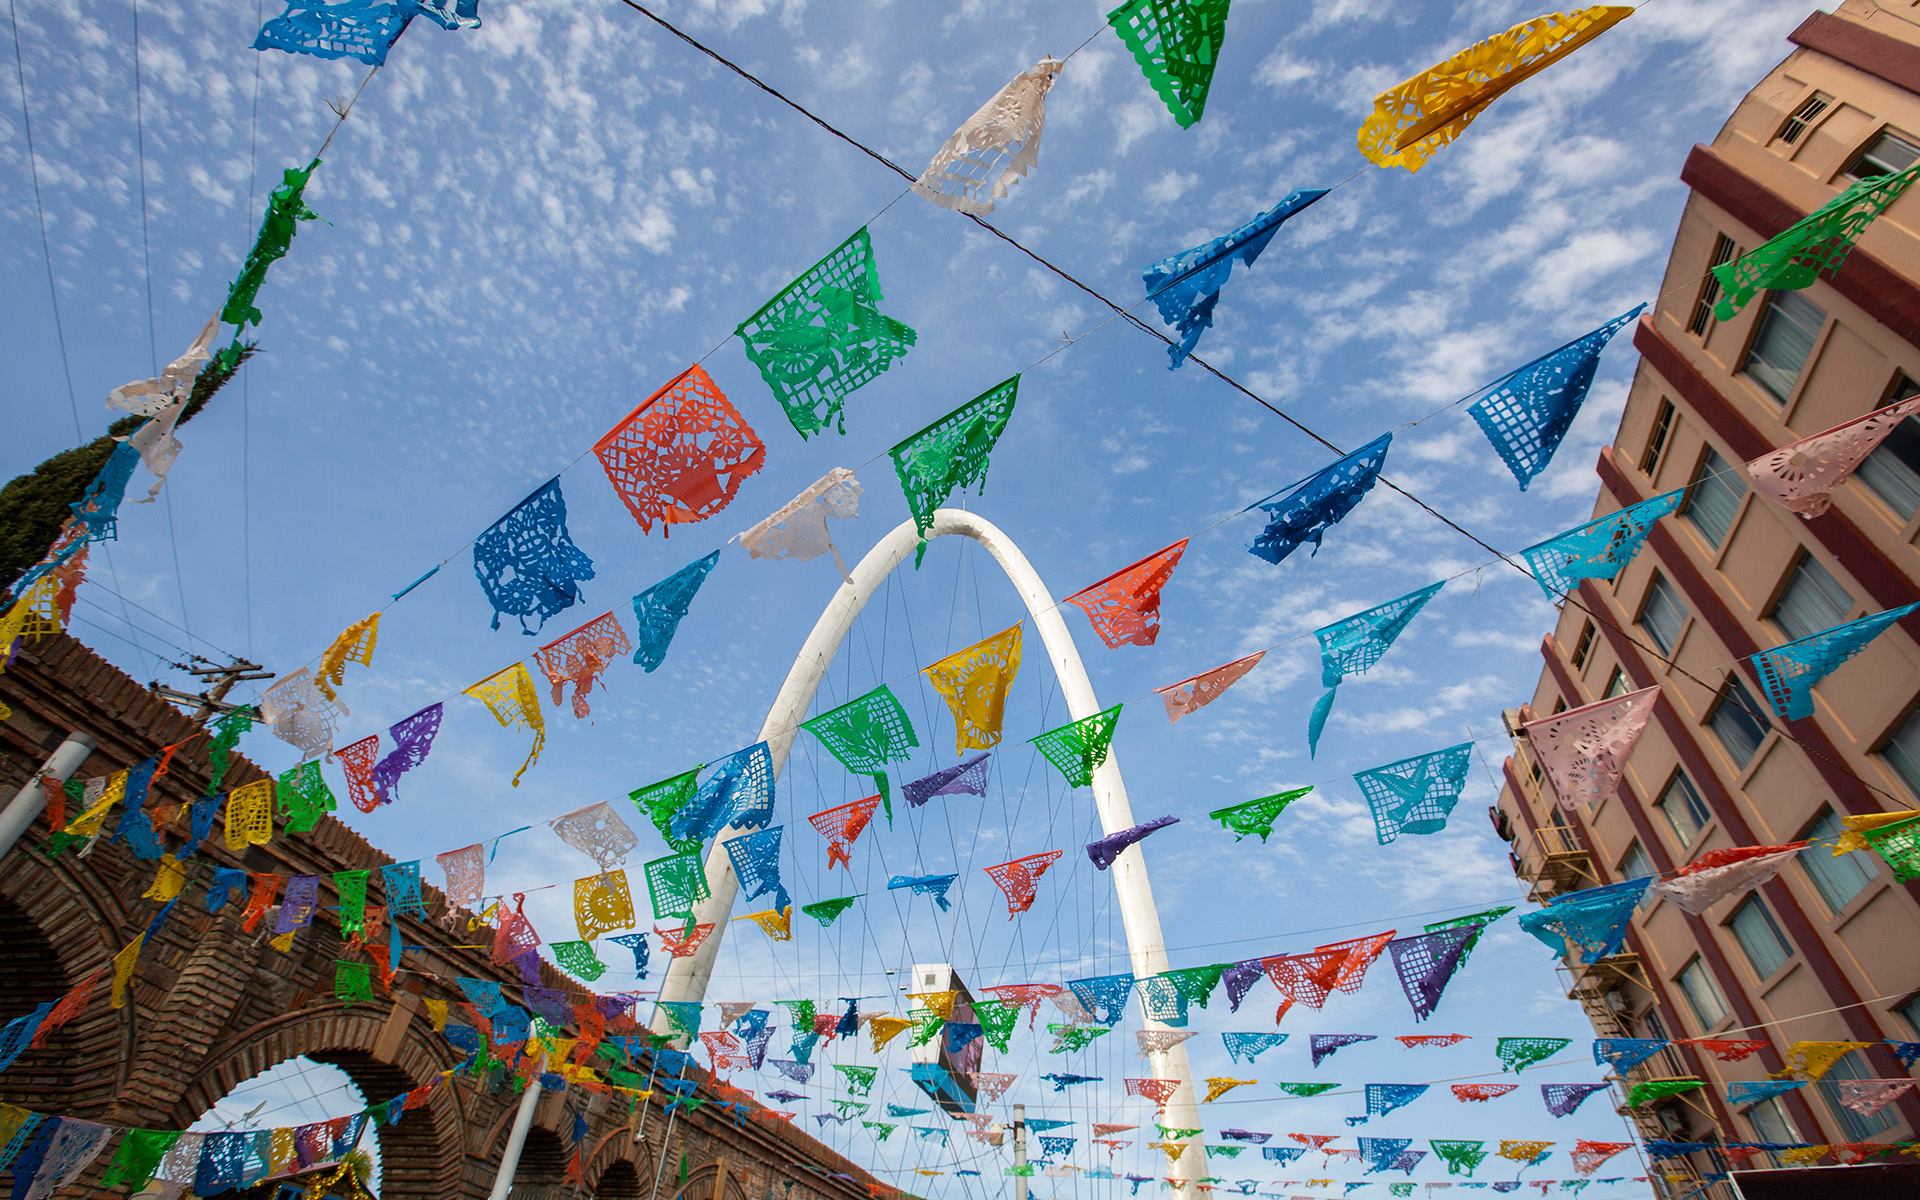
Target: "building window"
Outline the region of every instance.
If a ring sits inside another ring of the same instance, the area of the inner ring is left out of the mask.
[[[1710,811],[1683,771],[1677,771],[1656,804],[1656,808],[1664,815],[1683,850],[1691,844],[1712,818]]]
[[[1751,896],[1737,908],[1726,924],[1745,954],[1758,981],[1766,981],[1792,958],[1793,948],[1780,930],[1762,898],[1757,894]]]
[[[1710,976],[1701,958],[1695,955],[1674,979],[1702,1033],[1708,1032],[1729,1014],[1724,994]]]
[[[1810,125],[1830,107],[1833,97],[1824,93],[1816,92],[1795,109],[1783,124],[1777,135],[1778,140],[1790,145],[1798,142]]]
[[[1624,881],[1656,875],[1657,871],[1639,842],[1635,841],[1630,846],[1627,852],[1618,865],[1619,874]]]
[[[1904,521],[1912,518],[1920,509],[1920,419],[1908,418],[1895,427],[1886,438],[1857,468],[1855,474],[1863,482]],[[1895,404],[1920,394],[1920,384],[1902,375],[1897,381],[1887,405]]]
[[[1651,431],[1639,464],[1641,472],[1651,478],[1670,434],[1675,411],[1674,405],[1665,397],[1659,401]]]
[[[1728,532],[1746,488],[1744,469],[1732,467],[1710,447],[1696,470],[1684,499],[1684,513],[1711,547],[1718,548]]]
[[[1745,372],[1781,403],[1785,403],[1791,395],[1809,356],[1826,315],[1797,291],[1772,292],[1749,351]]]
[[[1610,699],[1627,694],[1632,689],[1623,668],[1617,665],[1610,674],[1604,694],[1602,699]]]
[[[1883,133],[1849,165],[1846,173],[1857,179],[1871,178],[1903,171],[1920,160],[1920,147],[1893,133]]]
[[[1920,1037],[1920,994],[1908,1000],[1895,1010],[1906,1022],[1913,1031],[1916,1037]]]
[[[1574,668],[1583,670],[1590,655],[1596,634],[1596,627],[1591,620],[1585,621],[1576,641],[1570,660]]]
[[[1711,273],[1713,268],[1724,265],[1740,255],[1739,247],[1729,238],[1722,234],[1717,235],[1708,270],[1701,284],[1687,327],[1689,334],[1703,335],[1713,319],[1713,307],[1721,299],[1722,289],[1719,279]],[[1671,415],[1671,406],[1666,406],[1667,414]]]
[[[1894,732],[1881,752],[1912,793],[1920,797],[1920,709],[1916,709]]]
[[[1803,835],[1804,839],[1817,843],[1795,858],[1831,912],[1838,913],[1862,891],[1875,875],[1877,869],[1870,855],[1864,851],[1852,851],[1835,857],[1830,846],[1818,843],[1837,840],[1844,831],[1838,815],[1830,807]]]
[[[1830,1110],[1853,1143],[1865,1142],[1873,1135],[1892,1129],[1895,1121],[1885,1109],[1867,1118],[1841,1104],[1839,1082],[1876,1079],[1877,1075],[1871,1072],[1858,1051],[1853,1051],[1838,1060],[1817,1084]]]
[[[1663,654],[1671,655],[1677,642],[1687,612],[1669,583],[1656,571],[1642,607],[1639,623],[1645,629]]]
[[[1828,630],[1844,622],[1853,602],[1851,597],[1824,567],[1809,555],[1802,554],[1778,600],[1768,615],[1791,641]]]
[[[1792,1145],[1803,1141],[1792,1123],[1778,1097],[1771,1097],[1746,1109],[1742,1114],[1751,1126],[1756,1136],[1756,1140],[1764,1143]]]
[[[1769,724],[1763,714],[1764,710],[1737,676],[1729,675],[1708,722],[1737,767],[1744,770],[1768,732]]]

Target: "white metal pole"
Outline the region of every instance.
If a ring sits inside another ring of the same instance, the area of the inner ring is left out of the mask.
[[[776,774],[781,770],[797,732],[843,638],[874,591],[917,545],[920,535],[911,520],[890,531],[863,558],[830,601],[810,633],[773,702],[759,736],[767,742]],[[1085,719],[1101,708],[1057,602],[1019,548],[992,523],[971,511],[938,509],[926,537],[970,536],[991,554],[1018,591],[1045,646],[1072,720]],[[716,837],[706,865],[711,897],[696,907],[697,922],[715,927],[694,955],[671,961],[658,998],[668,1001],[702,1001],[739,887],[722,842],[735,832],[731,827]],[[1167,971],[1169,964],[1141,849],[1137,844],[1120,853],[1110,870],[1127,937],[1132,974],[1141,978]],[[1184,1044],[1150,1054],[1155,1077],[1176,1080],[1178,1087],[1158,1119],[1169,1127],[1199,1128],[1196,1093]],[[1104,832],[1110,835],[1135,825],[1115,752],[1110,752],[1105,763],[1094,770],[1092,788]],[[1194,1156],[1181,1155],[1169,1174],[1183,1187],[1204,1172],[1194,1170]],[[1147,1029],[1171,1028],[1142,1014]],[[665,1013],[656,1014],[656,1032],[665,1032]]]
[[[1025,1108],[1023,1104],[1012,1105],[1013,1121],[1015,1184],[1016,1200],[1028,1200],[1028,1182],[1023,1168],[1027,1165]]]
[[[513,1125],[509,1134],[489,1200],[507,1200],[524,1146],[531,1127],[542,1092],[541,1076],[545,1069],[545,1061],[543,1057],[541,1070],[532,1074],[520,1100]]]
[[[21,787],[0,814],[0,856],[11,850],[46,807],[47,797],[43,780],[50,778],[63,784],[84,762],[96,747],[95,739],[85,732],[73,731],[50,756],[35,777]]]

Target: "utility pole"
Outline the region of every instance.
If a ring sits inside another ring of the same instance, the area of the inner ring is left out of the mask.
[[[192,719],[203,725],[210,717],[232,711],[238,706],[224,702],[225,697],[237,682],[271,679],[275,677],[273,672],[265,672],[260,665],[243,658],[235,658],[230,664],[220,665],[198,655],[191,655],[189,661],[201,665],[168,664],[201,679],[214,681],[210,688],[196,694],[181,691],[161,684],[157,681],[150,682],[149,690],[162,698],[176,703],[198,705]]]
[[[1013,1109],[1013,1123],[1015,1186],[1016,1200],[1028,1200],[1029,1185],[1024,1170],[1027,1165],[1025,1108],[1023,1104],[1014,1104]]]

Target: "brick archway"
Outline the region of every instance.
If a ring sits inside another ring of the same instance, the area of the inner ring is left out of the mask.
[[[420,1022],[410,1022],[396,1049],[381,1044],[393,1015],[362,1009],[365,1016],[331,1003],[277,1017],[232,1034],[229,1052],[209,1059],[187,1084],[172,1114],[172,1128],[186,1128],[236,1087],[272,1067],[301,1057],[343,1070],[369,1104],[378,1104],[427,1082],[458,1061],[448,1058],[448,1048]],[[367,1134],[379,1138],[383,1198],[433,1200],[458,1193],[463,1169],[461,1084],[450,1081],[437,1086],[426,1104],[407,1113],[399,1123],[378,1122]]]
[[[643,1175],[632,1163],[624,1159],[616,1159],[597,1175],[592,1192],[594,1200],[640,1200],[643,1195]]]

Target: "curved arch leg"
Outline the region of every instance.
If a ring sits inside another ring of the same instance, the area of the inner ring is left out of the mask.
[[[810,633],[773,702],[759,735],[768,743],[776,774],[782,770],[798,729],[845,635],[878,586],[912,553],[920,540],[913,522],[907,520],[891,531],[865,555],[830,601]],[[926,537],[963,536],[975,540],[996,560],[1021,596],[1055,671],[1071,719],[1080,720],[1101,709],[1057,602],[1018,547],[992,523],[972,512],[941,508]],[[721,842],[740,831],[730,828],[717,835],[705,866],[712,895],[696,909],[697,922],[715,927],[693,956],[672,959],[660,992],[660,1000],[702,1002],[739,886]],[[1128,941],[1131,969],[1137,978],[1168,970],[1161,927],[1139,845],[1122,851],[1110,870]],[[1180,1086],[1166,1106],[1163,1123],[1177,1128],[1198,1128],[1197,1100],[1184,1044],[1150,1056],[1155,1078],[1175,1078]],[[1115,752],[1093,773],[1092,789],[1104,832],[1111,834],[1135,825]],[[1204,1172],[1184,1153],[1169,1172],[1184,1187]],[[656,1016],[655,1032],[665,1032],[665,1016]],[[1166,1029],[1162,1023],[1142,1018],[1148,1029]]]

